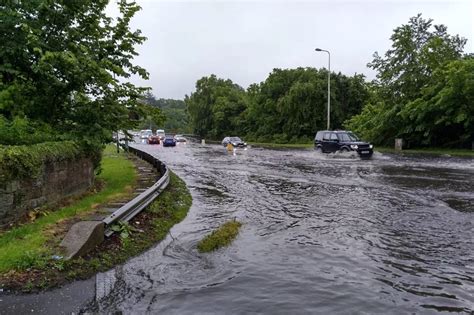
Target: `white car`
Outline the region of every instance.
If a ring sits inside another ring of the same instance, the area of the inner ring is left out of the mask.
[[[148,129],[149,130],[141,130],[140,133],[140,139],[147,139],[153,134],[152,130]]]
[[[156,131],[156,135],[160,137],[160,140],[164,140],[166,136],[165,133],[165,131],[161,129],[159,129]]]

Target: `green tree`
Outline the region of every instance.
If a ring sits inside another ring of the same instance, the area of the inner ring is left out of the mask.
[[[453,36],[447,33],[447,27],[443,25],[433,25],[432,19],[424,20],[420,14],[409,20],[408,24],[397,27],[391,37],[392,46],[382,58],[376,51],[373,61],[367,65],[378,72],[371,88],[372,94],[368,103],[360,114],[353,117],[346,123],[347,128],[355,130],[372,141],[379,144],[392,144],[394,138],[401,137],[409,140],[412,145],[438,145],[448,143],[455,143],[456,139],[445,139],[440,142],[432,142],[435,138],[426,136],[433,134],[430,130],[435,127],[434,123],[438,118],[431,120],[426,116],[420,115],[421,111],[430,112],[427,107],[420,107],[419,112],[413,108],[421,105],[421,101],[412,102],[426,96],[427,91],[431,91],[436,74],[442,72],[448,63],[462,58],[462,53],[466,40],[457,35]],[[419,113],[417,124],[415,127],[412,120],[414,111]],[[460,132],[452,132],[453,137]],[[421,117],[427,118],[422,122]],[[442,90],[438,86],[438,91]]]
[[[259,141],[270,141],[285,142],[308,141],[313,138],[316,131],[326,128],[327,106],[327,69],[318,70],[313,68],[298,68],[296,69],[274,69],[267,79],[258,85],[253,85],[248,88],[249,103],[247,114],[247,132],[251,139]],[[337,129],[342,127],[342,123],[354,113],[359,113],[368,96],[368,92],[365,85],[363,76],[357,75],[350,77],[333,73],[331,77],[331,112],[332,116],[331,123],[332,128]]]
[[[383,58],[375,51],[373,61],[367,66],[377,71],[377,78],[376,83],[385,89],[378,91],[386,94],[393,105],[401,105],[418,97],[422,88],[428,84],[434,71],[448,62],[454,60],[461,58],[466,39],[462,38],[457,35],[453,36],[447,33],[447,27],[443,25],[433,25],[433,19],[424,20],[420,14],[411,18],[408,23],[396,28],[390,39],[392,40],[392,48],[387,51]]]
[[[400,115],[406,122],[403,132],[409,140],[426,145],[470,146],[474,133],[474,58],[468,58],[461,60],[452,61],[444,67],[436,70],[433,75],[432,83],[422,89],[420,97],[409,103],[401,110]]]
[[[0,115],[8,121],[12,121],[17,117],[23,117],[33,123],[48,124],[61,133],[70,133],[78,137],[103,141],[109,138],[112,130],[130,128],[129,112],[137,105],[136,101],[145,90],[123,80],[134,74],[146,79],[148,75],[144,69],[132,63],[133,57],[137,55],[134,47],[146,40],[139,30],[132,31],[129,25],[133,16],[140,8],[136,3],[123,0],[117,1],[121,15],[115,20],[105,15],[105,10],[108,0],[84,0],[70,1],[31,0],[27,1],[10,1],[0,5],[0,73]]]
[[[178,133],[185,133],[190,132],[189,121],[185,100],[167,99],[161,98],[157,99],[150,93],[147,98],[148,99],[148,103],[160,109],[166,118],[166,119],[162,127],[167,131]]]
[[[228,135],[237,135],[243,131],[242,123],[244,119],[242,115],[246,108],[247,104],[245,92],[241,87],[231,81],[218,78],[214,75],[208,77],[204,77],[197,81],[196,86],[196,91],[189,96],[186,96],[185,101],[189,115],[191,125],[193,132],[201,136],[209,136],[213,138],[218,138]]]

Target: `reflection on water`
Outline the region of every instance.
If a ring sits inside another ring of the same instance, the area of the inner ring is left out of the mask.
[[[373,160],[363,161],[352,155],[319,155],[312,151],[294,150],[239,149],[229,152],[221,146],[191,145],[173,148],[139,145],[163,160],[188,183],[193,196],[193,206],[187,218],[173,229],[167,239],[154,248],[100,279],[116,279],[108,292],[98,296],[98,301],[87,310],[105,312],[186,314],[207,313],[267,313],[271,314],[328,313],[427,313],[438,311],[470,313],[474,310],[474,166],[470,160],[411,158],[374,154]],[[245,224],[238,238],[231,246],[211,254],[199,254],[196,249],[197,242],[222,222],[235,216]]]

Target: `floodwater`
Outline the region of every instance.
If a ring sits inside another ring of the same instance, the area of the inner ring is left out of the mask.
[[[179,144],[176,148],[139,144],[135,146],[154,154],[186,181],[193,197],[193,205],[186,219],[171,230],[171,234],[159,245],[125,264],[97,277],[97,301],[85,309],[102,313],[219,314],[263,313],[270,314],[307,314],[362,313],[389,314],[455,312],[470,313],[474,311],[474,165],[472,159],[404,157],[376,154],[372,160],[362,160],[350,155],[318,155],[310,150],[273,150],[254,148],[229,152],[219,145]],[[239,237],[228,247],[209,254],[198,254],[196,247],[198,241],[222,223],[233,218],[243,223]]]

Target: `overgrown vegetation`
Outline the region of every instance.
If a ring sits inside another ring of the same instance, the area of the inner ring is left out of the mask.
[[[27,1],[8,1],[0,6],[0,65],[0,144],[17,145],[69,139],[79,140],[87,145],[107,143],[114,130],[129,129],[136,125],[137,115],[147,116],[149,113],[136,102],[147,89],[138,87],[125,80],[133,75],[146,79],[149,74],[142,68],[133,64],[133,59],[137,54],[135,46],[143,43],[146,39],[139,30],[130,30],[130,21],[140,8],[136,3],[122,0],[116,2],[120,12],[119,17],[115,19],[108,17],[105,12],[109,0],[54,1],[42,0],[31,0]]]
[[[242,224],[239,221],[234,220],[226,222],[222,225],[216,230],[211,233],[204,238],[198,243],[197,247],[200,252],[208,252],[213,251],[225,246],[229,245],[237,236],[240,228]]]
[[[196,91],[185,99],[194,132],[204,137],[219,139],[225,136],[236,135],[245,136],[248,141],[286,143],[309,142],[314,136],[315,129],[325,129],[327,112],[327,69],[319,70],[312,68],[299,68],[295,69],[275,69],[263,83],[251,85],[246,91],[230,80],[220,79],[213,75],[198,80],[196,84]],[[360,112],[363,105],[368,98],[368,92],[362,75],[356,75],[348,77],[339,73],[333,73],[331,94],[332,114],[331,124],[333,128],[340,128],[345,120]]]
[[[98,205],[130,195],[137,175],[132,163],[121,154],[114,153],[114,148],[110,145],[104,153],[102,165],[102,171],[98,179],[104,186],[99,192],[95,192],[80,199],[63,208],[57,210],[49,208],[42,208],[39,217],[32,216],[33,221],[20,225],[0,234],[0,275],[12,270],[23,271],[28,268],[42,266],[51,260],[52,255],[59,254],[50,244],[53,237],[57,242],[59,235],[52,235],[62,225],[68,220],[80,217],[95,209]]]
[[[392,46],[383,57],[375,53],[373,61],[367,65],[377,71],[377,78],[373,83],[371,98],[360,115],[353,116],[346,126],[362,136],[378,144],[393,144],[393,139],[397,137],[406,139],[410,146],[431,146],[470,147],[474,131],[474,60],[471,56],[462,54],[466,39],[448,34],[446,25],[433,25],[432,19],[424,20],[420,14],[410,19],[408,23],[395,29],[391,37]]]
[[[170,184],[154,202],[144,211],[134,218],[127,229],[134,229],[123,238],[118,234],[114,234],[86,257],[68,261],[51,259],[50,252],[46,252],[41,255],[25,255],[20,263],[6,270],[4,268],[0,273],[0,287],[26,291],[30,291],[52,287],[70,281],[80,279],[86,279],[98,272],[103,272],[118,264],[123,263],[128,259],[141,253],[154,245],[165,237],[172,226],[184,219],[191,205],[192,199],[185,183],[171,172]],[[55,249],[59,241],[55,240],[52,249]]]
[[[154,129],[164,128],[167,132],[176,133],[187,133],[191,132],[189,125],[188,115],[185,102],[183,100],[165,99],[161,98],[157,100],[154,95],[150,93],[147,93],[144,98],[144,102],[154,108],[159,109],[165,118],[161,125],[157,125],[155,121],[150,121],[146,119],[141,122],[140,128],[146,129],[150,129],[150,126]]]
[[[391,36],[392,46],[382,57],[377,52],[368,66],[378,72],[376,80],[367,83],[363,75],[346,76],[340,73],[331,73],[331,129],[351,129],[361,137],[376,144],[393,145],[395,138],[404,138],[410,147],[440,146],[456,148],[470,148],[474,133],[474,59],[472,55],[462,53],[467,40],[448,33],[445,25],[434,25],[432,19],[424,20],[420,14],[410,19],[408,23],[396,28]],[[269,143],[306,143],[312,140],[316,131],[326,129],[327,79],[327,69],[299,68],[295,69],[274,69],[263,83],[250,85],[246,90],[229,80],[218,78],[213,74],[197,81],[195,91],[185,98],[191,127],[194,133],[204,137],[219,140],[226,136],[237,135],[245,137],[249,141]]]
[[[35,178],[41,171],[42,167],[45,163],[66,160],[72,160],[80,158],[84,156],[92,157],[95,165],[98,166],[101,156],[101,150],[95,147],[91,147],[79,146],[76,142],[70,141],[64,141],[60,142],[47,142],[31,145],[9,146],[0,146],[0,183],[4,183],[12,179]]]

